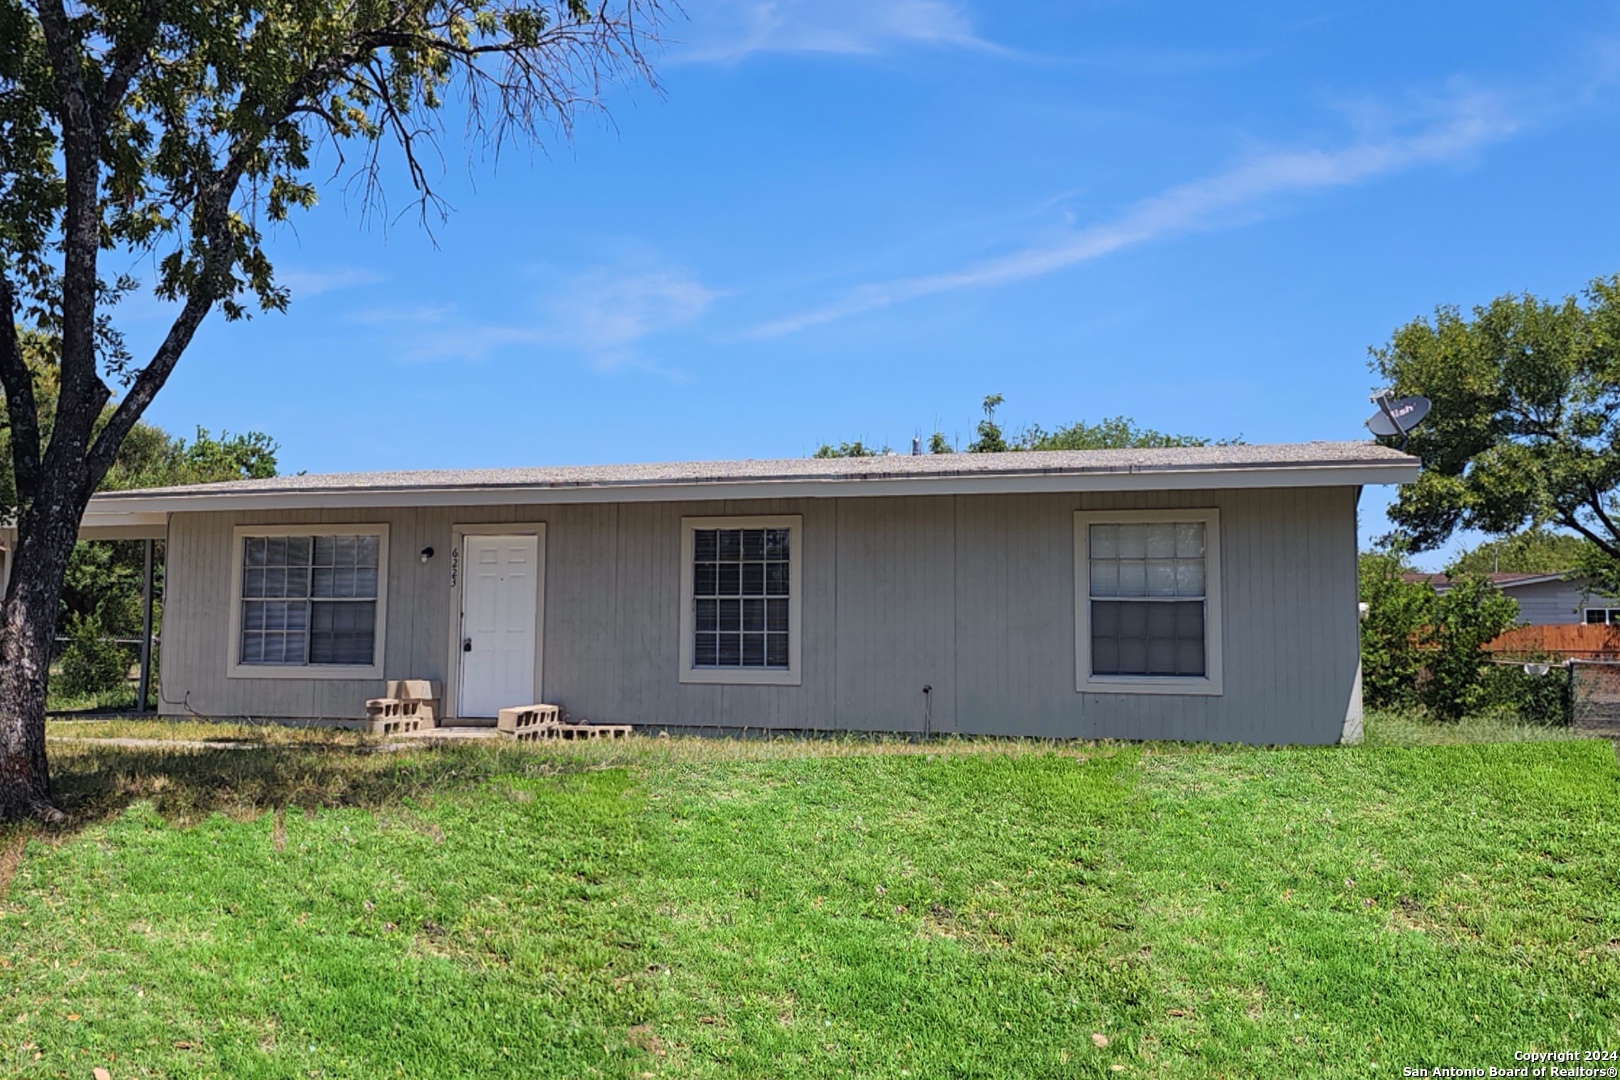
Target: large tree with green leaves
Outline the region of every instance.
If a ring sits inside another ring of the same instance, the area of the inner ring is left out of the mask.
[[[425,157],[438,139],[447,102],[466,120],[473,143],[533,142],[567,129],[579,109],[594,103],[604,80],[648,75],[643,41],[658,13],[652,0],[378,0],[15,0],[0,0],[0,378],[9,426],[18,542],[0,620],[0,818],[55,818],[45,752],[44,715],[50,646],[62,582],[85,505],[207,317],[217,309],[228,319],[288,304],[288,292],[277,284],[262,230],[316,201],[315,152],[323,143],[350,162],[367,201],[379,200],[385,175],[378,154],[394,147],[425,211],[434,204]],[[155,293],[178,307],[172,323],[151,355],[134,357],[117,331],[116,301],[139,284],[105,267],[152,264]],[[49,337],[59,374],[47,436],[37,386],[23,355],[23,329]]]
[[[1399,537],[1415,552],[1440,546],[1461,528],[1503,537],[1526,528],[1557,527],[1588,540],[1583,566],[1606,591],[1620,586],[1620,277],[1596,279],[1578,296],[1550,302],[1527,296],[1503,296],[1467,315],[1448,306],[1398,329],[1386,346],[1372,350],[1372,366],[1399,395],[1426,395],[1434,404],[1429,419],[1411,434],[1407,449],[1421,457],[1424,467],[1417,481],[1402,488],[1390,513]]]
[[[1447,567],[1448,574],[1466,573],[1483,574],[1494,573],[1561,573],[1585,567],[1592,560],[1591,542],[1574,534],[1535,527],[1524,531],[1482,542],[1458,555]]]

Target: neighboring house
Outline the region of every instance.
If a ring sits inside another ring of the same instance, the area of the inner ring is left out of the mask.
[[[459,722],[481,722],[505,706],[553,701],[576,717],[665,728],[915,731],[1323,744],[1360,734],[1356,506],[1361,486],[1415,480],[1417,459],[1367,442],[1288,445],[300,476],[95,496],[85,519],[84,536],[167,538],[161,660],[162,713],[352,720],[389,677],[443,680],[446,711]]]
[[[1587,578],[1569,571],[1546,573],[1491,573],[1484,576],[1503,593],[1518,602],[1520,621],[1529,625],[1620,624],[1620,601],[1590,593]],[[1408,581],[1431,584],[1439,594],[1446,592],[1451,585],[1445,574],[1413,572],[1401,575]]]

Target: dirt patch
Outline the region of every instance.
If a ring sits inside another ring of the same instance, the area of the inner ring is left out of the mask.
[[[10,885],[20,864],[26,844],[27,835],[19,831],[6,840],[0,848],[0,902],[4,901],[8,893]]]
[[[631,1027],[626,1034],[631,1045],[656,1057],[663,1057],[668,1053],[664,1043],[654,1032],[650,1025],[642,1024]]]

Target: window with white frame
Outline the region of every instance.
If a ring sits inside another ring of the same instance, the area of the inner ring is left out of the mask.
[[[1620,625],[1620,608],[1588,607],[1584,609],[1584,621],[1588,624],[1609,624]]]
[[[682,606],[682,680],[693,682],[797,682],[799,647],[798,533],[800,519],[796,516],[724,519],[684,519]]]
[[[236,667],[262,669],[313,668],[369,669],[378,666],[385,535],[380,531],[315,531],[253,533],[238,529],[235,656]]]
[[[1076,522],[1077,666],[1081,690],[1220,693],[1218,594],[1218,514],[1212,510],[1079,513]]]

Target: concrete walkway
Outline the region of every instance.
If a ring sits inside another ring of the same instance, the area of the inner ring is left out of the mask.
[[[268,748],[269,744],[233,741],[135,738],[119,737],[88,737],[48,735],[47,742],[69,743],[135,749],[247,750]]]

